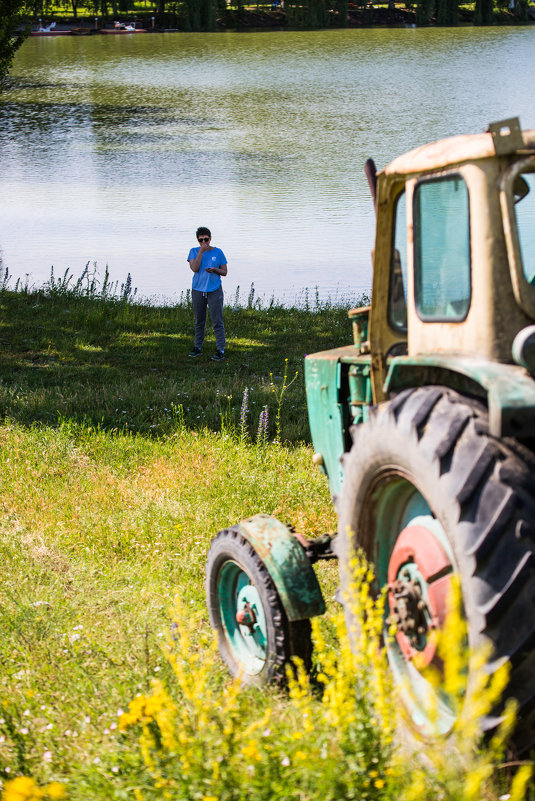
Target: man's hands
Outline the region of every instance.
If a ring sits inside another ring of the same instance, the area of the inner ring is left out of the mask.
[[[195,258],[196,259],[189,260],[190,267],[193,272],[198,273],[201,267],[203,257],[204,253],[213,249],[209,242],[199,242],[199,249]],[[212,274],[217,274],[222,277],[227,275],[227,265],[223,264],[218,267],[209,267],[205,268],[205,272]]]
[[[199,248],[196,258],[189,261],[190,267],[193,272],[199,272],[201,266],[203,254],[211,249],[209,241],[207,242],[199,242]]]

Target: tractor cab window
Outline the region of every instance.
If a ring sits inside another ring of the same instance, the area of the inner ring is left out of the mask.
[[[423,321],[463,321],[467,316],[471,298],[469,197],[466,184],[460,175],[453,175],[445,178],[423,181],[416,187],[414,195],[414,242],[415,298],[418,314]]]
[[[394,224],[393,247],[391,256],[388,309],[389,313],[389,322],[394,329],[403,333],[407,331],[407,235],[406,202],[405,191],[397,199],[394,218]]]
[[[526,172],[516,176],[513,182],[514,210],[521,252],[523,273],[528,283],[535,287],[535,173]]]

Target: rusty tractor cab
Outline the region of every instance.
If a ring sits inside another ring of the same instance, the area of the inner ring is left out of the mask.
[[[421,667],[439,662],[432,632],[443,625],[452,576],[458,576],[471,648],[490,642],[489,671],[507,659],[512,667],[507,694],[518,699],[517,750],[523,752],[535,745],[535,558],[535,131],[521,131],[517,119],[492,124],[486,133],[446,139],[411,151],[377,173],[372,161],[365,165],[377,213],[371,307],[352,310],[353,344],[306,357],[306,389],[315,463],[326,473],[338,516],[338,536],[306,540],[270,516],[259,515],[218,534],[211,545],[207,565],[207,594],[211,623],[219,633],[220,652],[232,671],[257,684],[284,676],[284,664],[296,654],[309,664],[311,655],[309,618],[325,610],[312,563],[322,558],[338,558],[348,632],[352,627],[350,560],[357,547],[374,563],[379,585],[388,585],[388,614],[398,625],[395,640],[387,645],[389,662],[411,723],[424,736],[438,729],[447,735],[455,716],[446,698],[430,686]],[[427,717],[425,699],[436,694],[432,721]]]

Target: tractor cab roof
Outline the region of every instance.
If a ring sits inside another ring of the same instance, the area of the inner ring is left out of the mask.
[[[535,130],[527,130],[522,132],[518,131],[518,135],[521,139],[516,141],[519,146],[514,145],[508,149],[500,149],[496,142],[495,136],[491,132],[471,135],[460,135],[444,139],[416,148],[397,158],[387,165],[382,172],[386,176],[417,174],[445,168],[457,164],[490,158],[499,155],[530,155],[535,153]]]

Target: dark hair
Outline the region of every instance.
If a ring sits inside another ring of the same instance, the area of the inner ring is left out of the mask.
[[[200,227],[196,230],[196,236],[197,240],[201,235],[205,236],[209,236],[211,239],[211,234],[210,230],[206,227]]]

